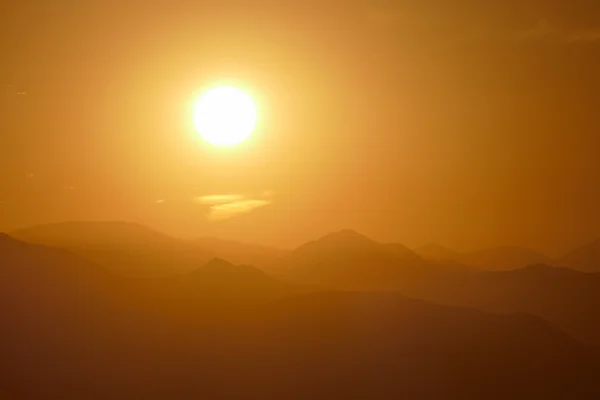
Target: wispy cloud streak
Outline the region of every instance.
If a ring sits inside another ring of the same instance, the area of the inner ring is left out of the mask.
[[[244,214],[256,209],[270,204],[271,202],[267,200],[247,199],[224,204],[214,205],[210,207],[210,211],[208,215],[208,220],[216,221],[228,219],[238,215]]]
[[[214,195],[200,196],[195,198],[195,201],[201,204],[210,205],[216,205],[238,201],[244,199],[244,196],[238,195],[226,194],[228,195]]]
[[[271,204],[272,191],[267,190],[256,196],[248,197],[244,195],[236,194],[207,195],[203,196],[198,196],[194,198],[195,202],[200,204],[209,206],[207,218],[212,221],[219,221],[228,219],[240,215],[248,213],[254,210]]]

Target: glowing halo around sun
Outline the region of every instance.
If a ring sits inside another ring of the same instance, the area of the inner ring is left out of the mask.
[[[233,86],[220,86],[211,89],[204,93],[193,106],[193,122],[195,128],[202,138],[212,145],[226,147],[233,146],[242,142],[250,136],[256,127],[257,119],[257,107],[252,98],[245,92]]]

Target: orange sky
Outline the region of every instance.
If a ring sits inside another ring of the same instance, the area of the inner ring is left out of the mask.
[[[525,4],[513,0],[490,6],[471,0],[306,2],[294,6],[272,1],[191,2],[87,2],[22,2],[2,10],[0,89],[0,231],[61,220],[122,219],[139,221],[176,235],[193,236],[213,235],[290,247],[331,230],[351,227],[380,240],[393,240],[416,246],[432,240],[464,250],[498,244],[521,244],[557,252],[600,236],[600,160],[597,156],[600,100],[600,13],[595,3],[582,0],[559,6],[548,0]],[[201,142],[192,127],[189,105],[199,90],[219,79],[229,79],[252,92],[261,108],[260,124],[252,139],[233,149],[215,149]],[[196,199],[210,195],[235,195],[268,204],[224,220],[211,218],[210,206]]]

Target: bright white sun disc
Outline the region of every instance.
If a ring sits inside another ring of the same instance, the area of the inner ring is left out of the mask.
[[[252,133],[257,123],[257,108],[251,97],[240,89],[230,86],[225,86],[212,89],[203,94],[193,107],[193,120],[195,128],[203,139],[216,146],[232,146],[246,140]]]

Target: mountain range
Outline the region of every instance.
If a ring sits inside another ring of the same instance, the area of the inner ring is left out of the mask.
[[[532,264],[551,263],[551,258],[537,251],[517,246],[500,246],[469,252],[461,253],[436,244],[429,244],[415,250],[425,259],[436,261],[452,261],[483,269],[496,270],[510,270],[522,268]]]
[[[35,226],[10,232],[11,236],[29,243],[40,244],[97,255],[101,259],[104,252],[112,253],[117,252],[135,254],[154,252],[154,256],[158,253],[181,252],[186,253],[195,260],[205,262],[215,257],[225,259],[236,264],[246,264],[268,269],[292,252],[307,247],[308,243],[293,251],[211,237],[204,237],[194,240],[186,240],[175,238],[135,223],[112,221],[98,222],[69,222]],[[586,272],[600,272],[600,240],[579,247],[559,258],[552,258],[538,251],[518,246],[500,246],[468,252],[459,252],[435,243],[411,249],[399,243],[382,243],[389,251],[406,260],[443,262],[489,270],[514,270],[537,264],[544,264],[562,266]],[[157,274],[170,272],[169,268],[164,272],[157,266]],[[104,265],[112,262],[99,260]],[[352,230],[347,229],[343,231],[349,234]],[[190,268],[182,268],[183,273]],[[329,234],[320,239],[328,238]]]
[[[493,398],[594,399],[600,397],[600,325],[596,314],[600,304],[600,274],[537,263],[523,268],[485,268],[442,257],[434,259],[397,243],[380,243],[349,229],[331,233],[288,252],[216,239],[189,241],[173,238],[132,223],[66,223],[0,235],[0,322],[5,329],[1,345],[0,394],[5,398],[225,398],[258,397],[267,399],[350,398],[470,399]],[[532,252],[503,248],[470,259],[493,259],[498,253],[519,254],[527,261]],[[578,261],[593,253],[593,246],[576,252]],[[265,267],[239,261],[247,258],[261,261]],[[230,262],[218,252],[240,257]]]
[[[500,246],[469,252],[458,252],[441,245],[432,243],[415,249],[415,252],[425,259],[433,261],[450,261],[488,270],[514,270],[537,264],[546,264],[566,267],[585,272],[600,272],[600,239],[576,248],[559,258],[553,258],[535,250],[517,246]]]

